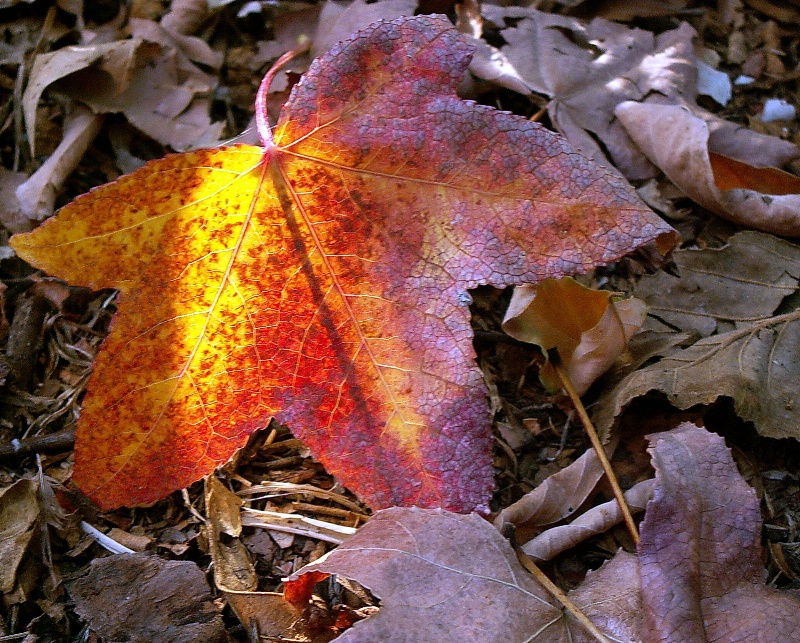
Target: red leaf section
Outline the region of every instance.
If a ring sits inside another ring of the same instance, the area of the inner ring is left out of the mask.
[[[440,506],[453,511],[486,510],[493,485],[490,420],[484,384],[474,361],[467,290],[483,283],[501,286],[578,273],[614,260],[654,238],[671,245],[673,231],[640,202],[628,183],[580,156],[560,137],[525,119],[458,99],[454,89],[471,59],[472,49],[443,17],[424,16],[373,25],[316,60],[282,111],[273,143],[266,149],[242,146],[170,156],[82,197],[34,233],[15,237],[14,249],[28,261],[73,283],[120,288],[119,315],[96,363],[78,429],[74,482],[103,508],[151,502],[206,475],[273,418],[288,425],[330,471],[374,508],[396,505]]]

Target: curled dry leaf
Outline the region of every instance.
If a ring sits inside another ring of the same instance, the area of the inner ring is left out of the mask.
[[[642,204],[629,184],[580,156],[560,137],[527,120],[459,99],[453,92],[473,52],[445,18],[423,16],[375,24],[316,60],[285,106],[273,140],[263,132],[266,148],[240,146],[169,156],[83,196],[33,233],[12,238],[19,256],[73,283],[120,289],[119,314],[95,364],[77,429],[74,483],[104,508],[153,501],[206,475],[273,418],[291,427],[329,471],[373,507],[407,504],[486,511],[493,483],[489,413],[481,372],[474,363],[467,290],[481,284],[501,286],[588,271],[654,239],[667,249],[675,242],[674,231]]]
[[[43,91],[53,83],[74,73],[91,68],[95,85],[100,85],[99,79],[110,80],[112,85],[112,93],[117,94],[127,91],[131,83],[137,67],[146,54],[147,45],[140,39],[136,38],[117,42],[80,47],[65,47],[55,52],[39,55],[35,59],[23,97],[22,103],[27,136],[32,152],[35,156],[36,132],[36,110]]]
[[[336,43],[346,40],[358,31],[380,20],[392,20],[406,16],[412,16],[418,7],[418,0],[383,0],[379,2],[368,2],[364,0],[355,0],[348,5],[334,0],[327,0],[324,5],[318,21],[318,26],[313,38],[311,52],[314,57],[318,57],[330,50]]]
[[[677,251],[675,256],[679,277],[673,277],[664,273],[643,280],[635,292],[645,298],[656,316],[662,317],[679,330],[688,329],[706,336],[687,346],[670,348],[667,341],[661,360],[630,374],[611,390],[603,393],[594,419],[599,430],[606,435],[617,417],[632,400],[653,390],[663,392],[671,403],[683,410],[698,404],[709,404],[723,396],[733,398],[735,411],[741,418],[753,422],[760,435],[777,438],[800,437],[800,397],[796,383],[799,379],[797,354],[800,349],[800,310],[774,315],[786,299],[796,294],[800,285],[800,247],[763,233],[743,232],[731,238],[729,246],[719,249]]]
[[[568,517],[583,503],[595,487],[603,474],[602,466],[595,451],[590,449],[568,466],[547,478],[538,486],[518,501],[503,509],[494,520],[495,526],[500,530],[505,523],[512,523],[517,528],[517,540],[521,545],[530,538],[525,536],[525,531],[553,523]]]
[[[469,640],[490,643],[535,640],[539,643],[560,643],[582,628],[568,624],[560,609],[531,575],[522,568],[513,549],[494,527],[477,515],[458,515],[439,510],[391,508],[378,512],[348,541],[319,560],[303,568],[287,580],[287,591],[299,604],[308,601],[309,583],[302,580],[309,575],[315,583],[333,573],[357,581],[381,600],[381,612],[356,624],[336,640],[344,643],[387,641],[436,641],[440,643],[462,643]]]
[[[568,524],[548,529],[523,545],[523,551],[537,561],[550,560],[562,552],[575,546],[593,536],[602,533],[623,522],[623,515],[618,503],[616,499],[590,509]],[[654,480],[650,479],[640,482],[624,493],[625,499],[632,513],[642,511],[652,496]]]
[[[216,86],[216,78],[198,68],[182,50],[187,49],[192,56],[211,66],[220,64],[221,58],[199,40],[176,34],[165,35],[162,28],[149,21],[131,20],[131,29],[136,37],[116,42],[78,47],[65,47],[55,52],[37,56],[23,98],[23,106],[29,142],[34,146],[36,109],[43,91],[50,86],[88,106],[97,113],[123,113],[134,126],[156,140],[177,150],[184,150],[192,147],[216,144],[222,131],[224,123],[212,123],[209,116],[210,102],[209,94]]]
[[[536,285],[516,286],[502,325],[504,331],[516,339],[538,345],[545,354],[546,362],[540,372],[540,379],[549,391],[554,392],[561,388],[561,382],[552,364],[547,357],[549,349],[557,349],[566,371],[577,393],[581,395],[587,391],[592,383],[609,368],[624,351],[627,342],[641,326],[646,316],[646,306],[642,301],[632,298],[622,300],[612,292],[587,288],[569,277],[558,279],[547,279]]]
[[[242,527],[241,518],[241,509],[243,502],[237,495],[226,487],[212,474],[206,478],[205,499],[207,520],[206,531],[210,551],[214,565],[214,577],[216,586],[224,592],[250,592],[257,589],[258,579],[252,561],[246,548],[240,539]],[[235,607],[236,595],[229,599]]]
[[[36,172],[15,190],[14,198],[10,201],[4,201],[0,221],[12,232],[26,232],[31,229],[33,222],[40,222],[53,214],[56,199],[68,177],[77,166],[101,129],[105,119],[103,115],[99,115],[80,104],[75,104],[64,123],[64,134],[57,148],[39,168]]]
[[[800,236],[800,178],[772,167],[756,167],[745,162],[724,156],[715,150],[707,122],[684,106],[648,104],[626,102],[617,107],[615,114],[644,154],[657,166],[690,198],[720,216],[738,224],[786,236]],[[746,150],[740,150],[739,155],[746,155]]]

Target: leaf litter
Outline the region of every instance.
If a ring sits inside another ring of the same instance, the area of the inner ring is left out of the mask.
[[[257,434],[244,450],[218,474],[246,500],[241,510],[244,524],[240,536],[223,535],[221,540],[230,545],[229,539],[244,542],[260,578],[258,590],[240,593],[237,614],[250,634],[257,630],[262,636],[313,637],[320,633],[328,640],[347,625],[379,609],[368,597],[350,607],[338,602],[337,596],[346,594],[348,603],[354,602],[352,590],[361,595],[356,585],[329,584],[330,591],[319,590],[329,603],[326,609],[314,598],[310,610],[298,610],[281,599],[279,579],[290,575],[310,560],[314,560],[331,546],[315,539],[321,535],[351,532],[360,529],[366,509],[351,495],[342,495],[343,489],[310,457],[307,449],[289,434],[285,427],[273,426],[264,434]],[[68,482],[72,471],[71,452],[63,444],[69,444],[70,423],[74,424],[86,372],[108,319],[109,294],[93,299],[89,294],[73,288],[66,302],[50,304],[43,322],[25,312],[25,307],[17,305],[20,291],[26,287],[26,282],[16,285],[12,279],[26,278],[27,271],[4,255],[0,262],[4,280],[11,286],[5,294],[6,308],[12,324],[25,331],[20,337],[28,337],[39,332],[45,333],[44,353],[34,353],[27,360],[35,387],[31,392],[9,389],[3,390],[4,402],[14,399],[11,426],[3,419],[0,423],[0,457],[8,458],[7,453],[39,453],[44,468],[53,479]],[[505,298],[473,290],[473,324],[477,331],[476,348],[482,363],[482,369],[498,396],[495,424],[505,426],[503,435],[511,437],[512,431],[517,437],[514,447],[496,451],[495,463],[502,471],[493,508],[500,510],[510,505],[555,471],[568,465],[586,448],[561,410],[566,408],[560,397],[545,394],[538,385],[537,376],[542,360],[536,351],[498,338]],[[694,117],[700,114],[693,102],[723,117],[737,121],[735,130],[704,115],[704,123],[709,126],[708,147],[713,152],[755,167],[767,168],[762,174],[768,177],[774,168],[788,166],[796,152],[796,126],[789,122],[764,123],[760,120],[761,106],[757,101],[781,91],[791,80],[781,80],[793,64],[784,28],[739,3],[727,3],[716,12],[704,8],[702,21],[687,13],[679,17],[690,22],[699,35],[694,40],[719,51],[721,62],[715,62],[704,53],[701,59],[735,78],[739,70],[752,74],[757,82],[746,90],[735,84],[732,102],[723,110],[701,97],[691,99],[689,106]],[[520,529],[518,533],[528,552],[541,560],[557,557],[545,567],[565,588],[576,587],[571,596],[592,619],[621,640],[636,640],[642,609],[641,589],[629,582],[638,575],[639,557],[621,552],[609,563],[584,578],[585,570],[597,567],[621,545],[633,550],[619,530],[613,528],[571,551],[563,551],[565,547],[575,547],[587,534],[608,529],[613,522],[614,505],[604,506],[604,483],[601,479],[591,491],[592,481],[585,480],[572,492],[571,482],[555,494],[546,494],[550,500],[544,506],[549,516],[562,516],[555,524]],[[671,273],[680,282],[686,279],[686,290],[696,293],[694,298],[684,300],[680,287],[663,283],[653,284],[647,296],[644,289],[636,293],[653,307],[644,332],[634,337],[629,349],[616,360],[610,375],[598,382],[600,387],[619,380],[619,376],[672,353],[670,347],[682,350],[690,348],[702,337],[710,339],[729,332],[747,332],[748,316],[757,316],[760,323],[768,324],[794,311],[795,273],[791,261],[772,263],[753,279],[750,290],[738,290],[748,279],[737,279],[736,257],[716,283],[711,285],[700,272],[685,264],[679,252],[677,265],[655,273],[663,277]],[[202,490],[194,485],[183,498],[174,496],[149,508],[100,514],[81,503],[70,487],[56,488],[62,503],[73,502],[83,518],[107,531],[103,538],[116,538],[131,545],[143,546],[157,558],[188,557],[205,569],[208,563],[207,546],[198,522],[207,513]],[[786,586],[796,565],[791,527],[794,514],[792,484],[796,479],[788,445],[779,447],[780,457],[770,455],[770,443],[754,437],[748,446],[761,445],[768,455],[766,460],[756,460],[756,451],[734,451],[737,461],[763,500],[769,520],[765,528],[768,538],[766,552],[768,570],[772,585]],[[15,620],[14,611],[0,610],[0,634],[25,631],[45,639],[56,631],[61,635],[71,626],[79,629],[81,623],[70,610],[63,610],[65,592],[51,591],[59,586],[51,581],[48,589],[35,589],[39,565],[24,564],[18,590],[5,596],[5,605],[31,607],[34,597],[43,616],[31,622]],[[74,195],[102,182],[114,179],[123,166],[125,155],[146,159],[163,155],[162,151],[147,142],[124,120],[115,117],[101,126],[101,132],[117,131],[111,156],[103,145],[93,144],[89,157],[81,163],[79,172],[65,179],[68,191]],[[202,69],[221,83],[212,98],[215,109],[213,119],[225,118],[228,135],[238,134],[248,124],[259,73],[231,75],[233,59],[226,59],[219,74],[208,60],[200,63]],[[734,230],[719,223],[688,203],[666,178],[658,181],[666,215],[679,214],[679,224],[688,248],[718,248],[723,246]],[[51,135],[60,131],[61,107],[81,98],[64,94],[54,102],[56,84],[44,91],[39,102],[36,137],[43,157],[49,155],[58,145]],[[98,555],[97,545],[80,531],[76,522],[48,529],[58,535],[53,544],[56,557],[54,570],[63,569],[67,551],[71,561],[84,565]],[[608,270],[599,271],[585,282],[630,293],[640,274],[654,269],[641,256],[624,259]],[[16,40],[5,39],[19,48],[17,52],[10,51],[8,64],[12,70],[37,43],[42,32],[46,44],[59,40],[58,47],[69,43],[62,38],[69,31],[57,20],[49,28],[41,29],[41,21]],[[769,615],[774,604],[776,619],[789,631],[793,625],[783,619],[784,596],[751,589],[749,580],[744,584],[728,584],[728,593],[737,604],[756,605],[752,596],[768,596],[768,607],[747,607],[746,611]],[[23,168],[12,191],[29,176],[36,167],[27,163],[22,128],[6,127],[0,134],[4,141],[12,141],[2,151],[6,171]],[[610,438],[619,442],[614,460],[621,475],[630,479],[626,487],[651,475],[636,462],[643,457],[628,437],[612,432]],[[460,89],[468,97],[477,97],[481,91],[492,105],[510,106],[518,113],[533,114],[538,100],[526,87],[535,107],[527,110],[502,90],[491,90],[491,85],[465,82]],[[653,399],[636,394],[628,399],[613,414],[613,423],[630,427],[630,419],[639,418],[641,432],[663,430],[652,426],[653,418],[640,415],[642,405]],[[174,30],[170,42],[163,33],[156,39],[156,28],[166,27],[170,20],[161,19],[163,9],[144,8],[144,3],[134,3],[136,16],[151,21],[150,31],[156,45],[167,50],[178,47],[175,37],[181,29]],[[724,424],[719,423],[720,403],[722,394],[715,404],[688,410],[736,441],[736,429],[727,425],[739,422],[731,406]],[[230,40],[222,44],[210,35],[232,21],[216,22],[218,16],[200,12],[201,18],[195,24],[199,35],[213,46],[206,51],[231,51]],[[0,488],[7,489],[25,470],[30,471],[31,456],[14,456],[0,472]],[[502,52],[504,43],[491,23],[484,22],[483,33],[472,31],[482,49],[485,43],[489,52]],[[678,25],[679,2],[669,6],[659,2],[660,15],[674,16],[656,27],[656,35],[663,34]],[[239,55],[245,66],[253,52],[264,51],[261,32],[251,40],[240,42]],[[751,239],[731,239],[731,246],[753,245],[754,252],[772,253],[776,247]],[[769,622],[750,621],[744,638],[771,632]],[[272,520],[275,527],[300,525],[302,534],[267,535]],[[247,640],[245,630],[232,624],[231,615],[226,614],[226,626],[236,640]],[[246,39],[252,24],[252,15],[235,19]],[[652,407],[664,426],[668,426],[670,411],[662,405]],[[741,166],[726,164],[721,169],[739,181],[743,175]],[[101,323],[87,321],[94,317],[81,312],[93,300],[94,312],[101,311]],[[75,34],[86,28],[87,37],[81,36],[83,42],[89,42],[90,32],[103,33],[90,23],[76,29]],[[25,560],[36,563],[41,557],[38,547],[29,547]],[[562,33],[580,35],[582,27],[571,21]],[[691,593],[683,595],[685,606],[703,600],[702,591],[693,598]],[[746,552],[732,557],[737,563],[758,552],[745,547]],[[721,260],[721,254],[708,254],[711,271]],[[596,412],[609,409],[601,397],[591,408]],[[681,569],[687,559],[681,554],[669,566]],[[23,165],[15,164],[8,151],[17,149]],[[172,9],[183,11],[193,2],[174,2]],[[793,252],[780,242],[777,249],[787,257],[793,257]],[[0,90],[10,97],[10,85],[0,78]],[[653,9],[640,2],[636,11],[647,15]],[[0,105],[0,114],[11,114],[10,102]],[[656,297],[658,288],[669,289],[670,297]],[[314,30],[298,25],[298,32],[313,36]],[[587,401],[594,401],[598,387],[587,392]],[[8,30],[23,25],[23,21],[8,21]],[[747,300],[760,302],[754,311],[747,309]],[[634,489],[653,487],[651,480],[636,485]],[[703,477],[694,488],[699,489],[710,483]],[[283,48],[274,56],[295,45],[285,39]],[[102,618],[104,603],[92,609]],[[30,219],[18,216],[22,230]],[[592,599],[593,592],[603,597],[602,604]],[[483,76],[474,64],[470,68],[474,75]],[[305,17],[306,25],[315,25],[313,17]],[[570,45],[581,40],[571,36],[566,40]],[[725,298],[726,287],[737,296]],[[590,599],[580,600],[580,591],[585,591]],[[293,629],[291,623],[303,623],[301,630]],[[669,528],[659,526],[657,530],[669,535]],[[56,194],[64,188],[56,184],[52,189]],[[333,607],[336,617],[324,616]],[[67,589],[71,587],[73,580],[67,574]],[[85,173],[87,166],[93,176],[87,180]],[[744,167],[744,176],[753,173],[749,167]],[[143,580],[137,579],[130,585],[138,587]],[[294,82],[292,75],[287,73],[288,85]],[[536,508],[535,492],[529,502]],[[760,559],[755,568],[763,574]],[[696,462],[688,462],[683,465],[691,469]],[[753,132],[769,135],[758,139]],[[695,55],[687,49],[686,60]],[[273,94],[275,101],[281,100],[281,94]],[[480,610],[490,620],[492,613]],[[723,618],[721,627],[731,627]],[[691,94],[691,85],[686,85],[685,92]],[[756,390],[765,385],[757,380]],[[296,7],[282,15],[289,17]],[[711,154],[712,164],[720,160]],[[782,269],[786,275],[772,275]],[[692,316],[692,307],[701,314]],[[634,458],[626,465],[624,457]],[[47,44],[36,51],[47,51]],[[513,27],[516,18],[506,24]],[[249,521],[259,527],[247,527]],[[285,516],[299,516],[293,521]],[[45,366],[43,373],[36,364]],[[317,520],[321,526],[306,520]],[[51,435],[58,440],[48,442]],[[46,207],[40,210],[46,216]]]

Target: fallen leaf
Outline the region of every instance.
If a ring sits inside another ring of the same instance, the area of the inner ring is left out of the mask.
[[[319,17],[317,29],[314,35],[311,52],[313,57],[317,57],[329,51],[336,43],[346,40],[358,31],[380,20],[393,20],[401,17],[413,15],[418,5],[417,0],[383,0],[379,2],[367,2],[367,0],[355,0],[349,3],[343,3],[336,0],[327,0],[324,4]]]
[[[4,205],[0,219],[7,228],[15,232],[29,231],[33,223],[42,221],[53,214],[56,199],[68,177],[78,165],[86,152],[100,131],[104,121],[104,116],[95,114],[81,104],[76,104],[65,119],[63,137],[57,148],[30,178],[18,186],[11,201],[3,201]]]
[[[93,560],[86,575],[75,581],[70,590],[75,603],[75,610],[103,640],[125,641],[132,643],[149,643],[156,641],[175,643],[194,643],[198,641],[213,643],[226,643],[230,641],[223,624],[219,607],[215,604],[203,574],[195,563],[187,561],[169,561],[145,554],[118,554]]]
[[[561,525],[550,528],[530,540],[522,546],[523,551],[536,561],[546,561],[598,534],[604,533],[624,520],[619,504],[616,499],[591,508],[566,525]],[[654,480],[650,479],[638,483],[623,493],[631,513],[642,511],[652,496]]]
[[[643,609],[643,640],[681,643],[688,641],[790,641],[800,639],[800,601],[796,596],[765,587],[761,557],[761,516],[757,494],[741,477],[721,437],[690,424],[685,424],[672,431],[650,436],[650,448],[657,481],[654,498],[648,505],[641,527],[641,540],[638,547]]]
[[[654,167],[632,142],[625,129],[614,117],[614,107],[626,100],[637,100],[654,93],[669,100],[680,99],[694,101],[696,80],[695,57],[692,41],[696,33],[688,24],[682,23],[678,28],[656,36],[651,32],[599,19],[587,23],[573,18],[515,7],[487,5],[483,6],[483,16],[501,28],[501,35],[508,44],[500,49],[530,88],[549,97],[548,114],[553,124],[572,144],[599,164],[610,165],[605,153],[595,140],[600,140],[616,168],[633,181],[655,176]],[[513,26],[506,27],[507,18]]]
[[[481,373],[474,362],[467,290],[483,283],[500,286],[589,270],[656,238],[666,249],[674,243],[673,231],[642,204],[628,184],[576,154],[564,140],[525,119],[457,99],[453,90],[470,60],[471,48],[442,17],[417,17],[374,25],[317,60],[293,92],[268,148],[242,146],[170,156],[80,198],[32,234],[15,236],[11,242],[20,257],[73,283],[120,289],[119,314],[95,364],[78,427],[74,483],[104,508],[150,502],[207,474],[273,418],[290,426],[328,470],[373,507],[411,504],[486,511],[493,483],[489,413]]]
[[[598,430],[606,436],[615,420],[632,400],[651,391],[662,391],[673,405],[684,410],[698,404],[709,404],[723,396],[733,398],[735,411],[742,419],[753,422],[761,436],[777,438],[800,437],[800,395],[797,388],[797,355],[800,348],[800,310],[777,314],[781,303],[800,288],[800,247],[761,233],[744,232],[732,237],[729,246],[719,249],[677,251],[675,255],[679,277],[663,274],[643,280],[635,292],[646,300],[654,313],[679,330],[691,329],[705,336],[685,347],[665,348],[661,360],[630,374],[612,389],[602,394],[594,417]]]
[[[726,157],[715,150],[707,122],[685,107],[677,105],[661,105],[626,102],[617,107],[615,114],[644,154],[657,166],[690,198],[718,215],[735,223],[786,236],[800,236],[800,178],[775,168],[754,166],[752,161],[746,162]]]
[[[165,35],[156,24],[149,21],[131,20],[131,28],[136,35],[141,31],[142,36],[103,44],[78,47],[65,47],[54,52],[37,56],[23,98],[23,105],[28,138],[34,148],[36,108],[44,89],[52,85],[59,91],[88,106],[97,113],[123,113],[134,126],[156,140],[177,150],[215,144],[222,132],[223,123],[212,123],[209,116],[210,100],[208,96],[216,86],[216,78],[198,68],[179,47],[194,39],[176,34]],[[210,66],[219,65],[221,59],[217,53],[192,50],[193,56]],[[145,38],[152,38],[158,42],[147,42]],[[175,47],[162,44],[175,42]]]
[[[635,298],[621,299],[612,292],[587,288],[568,276],[560,279],[546,279],[536,285],[525,285],[516,287],[502,324],[503,330],[516,339],[540,346],[547,360],[540,370],[540,380],[551,393],[562,389],[561,381],[548,356],[548,350],[557,349],[567,374],[577,393],[582,396],[597,378],[610,368],[623,352],[628,341],[642,325],[646,315],[646,305]]]
[[[547,478],[539,485],[516,502],[502,510],[493,521],[499,531],[505,523],[512,523],[517,528],[517,540],[521,545],[531,538],[525,536],[523,531],[553,523],[566,518],[573,514],[595,488],[603,473],[602,467],[595,451],[590,449],[569,465]]]
[[[252,592],[258,588],[258,579],[253,563],[245,546],[240,539],[242,529],[241,516],[241,508],[244,503],[238,496],[222,484],[213,474],[206,478],[205,491],[206,514],[207,518],[206,531],[209,549],[214,565],[214,578],[216,586],[226,594],[230,591],[235,592]],[[235,605],[235,596],[230,602]]]
[[[766,588],[761,557],[761,517],[757,495],[741,477],[722,438],[687,422],[674,430],[649,436],[652,461],[656,471],[655,489],[641,525],[637,557],[622,551],[597,571],[589,574],[583,584],[568,595],[596,625],[620,642],[669,643],[704,641],[724,643],[732,641],[795,641],[800,635],[800,600],[797,593]]]
[[[132,81],[137,64],[146,55],[144,51],[147,47],[141,39],[130,39],[122,41],[82,47],[65,47],[55,52],[36,56],[22,100],[27,137],[33,154],[35,154],[36,136],[36,110],[43,91],[51,84],[76,72],[93,67],[93,84],[101,87],[111,83],[113,93],[120,93],[126,91]]]
[[[382,601],[379,613],[356,624],[337,639],[343,643],[386,641],[418,641],[435,640],[439,643],[478,641],[486,643],[533,640],[542,643],[567,641],[567,627],[561,612],[544,590],[522,567],[510,545],[491,524],[476,515],[459,515],[437,510],[414,508],[388,508],[378,512],[348,541],[322,558],[293,574],[287,581],[287,591],[294,600],[307,599],[310,582],[302,580],[309,575],[314,583],[332,573],[359,582]],[[300,592],[293,585],[301,585]]]
[[[641,643],[644,639],[642,635],[642,604],[639,578],[638,557],[623,550],[619,550],[612,560],[607,561],[597,570],[588,572],[584,582],[578,587],[569,592],[568,596],[601,631],[609,634],[615,643]],[[582,643],[582,638],[573,643]]]
[[[643,278],[636,286],[635,295],[645,301],[650,314],[681,331],[694,331],[704,337],[731,329],[733,325],[759,321],[772,317],[784,299],[800,288],[800,246],[767,234],[750,231],[744,231],[731,236],[724,247],[704,250],[693,249],[676,251],[672,256],[676,266],[672,274],[664,271]]]
[[[33,479],[23,478],[0,491],[0,594],[8,594],[15,588],[18,571],[28,553],[29,546],[37,532],[37,526],[40,519],[40,510],[37,497],[38,485]]]

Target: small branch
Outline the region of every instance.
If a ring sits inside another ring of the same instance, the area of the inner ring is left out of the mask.
[[[74,448],[75,436],[74,428],[52,434],[39,436],[34,436],[20,440],[15,440],[9,445],[0,445],[0,458],[15,456],[20,457],[41,452],[62,452]]]

